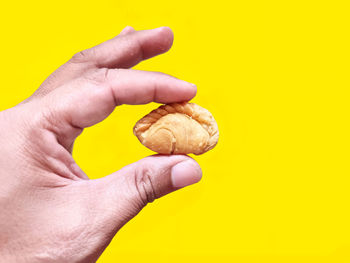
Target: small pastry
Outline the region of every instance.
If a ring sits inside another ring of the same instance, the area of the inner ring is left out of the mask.
[[[192,153],[197,155],[202,154],[210,150],[217,144],[219,135],[217,123],[210,112],[196,104],[184,102],[182,103],[175,103],[163,105],[148,114],[138,121],[134,127],[134,134],[144,146],[156,152],[163,154],[187,154]]]

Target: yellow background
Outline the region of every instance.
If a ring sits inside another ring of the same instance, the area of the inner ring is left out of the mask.
[[[203,168],[203,180],[198,184],[165,197],[146,207],[143,212],[124,227],[106,250],[98,262],[350,262],[350,209],[349,76],[349,1],[146,1],[142,0],[128,1],[73,1],[62,0],[58,1],[7,1],[1,3],[0,12],[1,34],[1,83],[0,110],[11,107],[31,95],[46,77],[75,53],[113,37],[126,25],[134,26],[138,30],[170,25],[175,35],[174,46],[169,53],[137,65],[137,69],[161,71],[198,84],[198,93],[194,101],[213,112],[220,129],[220,140],[216,148],[203,156],[194,157]],[[74,155],[78,163],[91,178],[101,177],[152,153],[140,144],[132,133],[132,127],[137,120],[157,105],[140,106],[121,106],[105,122],[86,130],[76,143]]]

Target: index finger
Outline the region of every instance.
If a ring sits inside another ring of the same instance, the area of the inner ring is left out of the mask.
[[[191,100],[195,95],[197,90],[195,85],[165,74],[157,72],[151,72],[127,69],[100,69],[94,73],[82,78],[67,86],[52,92],[50,97],[54,96],[50,103],[49,107],[51,112],[55,112],[59,119],[68,120],[73,127],[85,128],[93,125],[101,121],[111,114],[116,106],[123,104],[144,104],[152,102],[167,103],[186,101]]]

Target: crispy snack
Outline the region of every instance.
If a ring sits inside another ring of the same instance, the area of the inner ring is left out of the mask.
[[[143,145],[156,152],[163,154],[186,154],[193,153],[197,155],[202,154],[213,148],[217,144],[219,135],[217,123],[210,112],[196,104],[183,102],[184,103],[175,103],[163,105],[148,114],[138,121],[134,127],[134,134]]]

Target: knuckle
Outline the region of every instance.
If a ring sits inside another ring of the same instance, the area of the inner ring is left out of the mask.
[[[81,51],[77,53],[72,56],[71,61],[71,62],[78,63],[83,62],[83,61],[86,57],[86,51]]]
[[[83,50],[73,55],[72,59],[71,57],[71,62],[75,63],[79,63],[86,62],[93,57],[94,53],[94,49],[85,49],[87,50]]]
[[[98,86],[104,86],[107,82],[110,72],[109,73],[110,69],[106,68],[97,68],[99,69],[95,69],[88,71],[85,75],[84,73],[83,79],[87,81]]]
[[[97,101],[101,103],[99,107],[102,112],[103,108],[107,112],[111,112],[115,106],[119,105],[114,92],[113,86],[111,83],[110,78],[113,78],[109,75],[116,74],[110,71],[116,71],[115,69],[101,68],[97,69],[92,69],[85,73],[79,80],[82,85],[89,89],[90,93],[90,97]]]
[[[130,35],[126,35],[122,37],[123,45],[124,46],[126,46],[129,52],[130,56],[134,58],[134,59],[141,60],[145,59],[145,53],[142,45],[140,41],[136,36]]]
[[[149,203],[153,202],[157,197],[157,194],[154,182],[152,180],[153,177],[155,172],[156,172],[152,166],[148,165],[146,165],[135,170],[134,178],[134,182],[133,182],[136,193],[137,198],[141,203],[144,207],[147,203]]]

